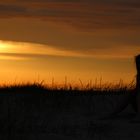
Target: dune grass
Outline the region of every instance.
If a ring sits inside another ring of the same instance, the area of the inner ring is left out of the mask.
[[[123,83],[123,80],[121,80],[117,83],[101,83],[101,80],[100,83],[94,83],[93,85],[92,81],[90,81],[86,84],[83,84],[81,80],[79,78],[79,84],[75,85],[73,85],[70,83],[66,83],[62,85],[53,83],[51,85],[47,84],[42,80],[43,81],[33,82],[25,82],[10,84],[4,84],[0,85],[0,91],[25,91],[29,90],[33,92],[50,91],[64,91],[69,92],[76,91],[80,93],[84,92],[101,93],[122,93],[123,90],[125,94],[127,92],[134,91],[136,86],[136,85],[134,80],[128,84]]]
[[[48,85],[43,81],[37,82],[33,82],[10,84],[0,85],[0,98],[1,126],[0,130],[10,139],[14,138],[20,134],[42,134],[42,132],[47,135],[49,133],[65,135],[69,135],[74,137],[78,137],[81,135],[85,135],[89,138],[89,130],[94,134],[98,133],[104,135],[109,132],[111,132],[110,124],[96,124],[96,120],[104,118],[111,117],[122,111],[127,105],[130,98],[132,99],[132,96],[128,96],[124,94],[129,94],[134,93],[135,87],[135,82],[133,81],[129,84],[125,84],[120,79],[120,82],[116,84],[108,83],[104,84],[100,82],[99,84],[92,84],[91,80],[88,84],[83,84],[81,80],[79,85],[72,86],[71,84],[65,83],[64,85],[60,85],[53,83],[52,85]]]

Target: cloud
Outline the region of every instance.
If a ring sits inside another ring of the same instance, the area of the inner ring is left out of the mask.
[[[32,19],[28,20],[26,18],[22,19],[16,19],[0,19],[0,39],[3,40],[9,40],[17,42],[30,42],[36,44],[43,44],[43,46],[47,49],[44,51],[45,50],[41,51],[46,53],[48,46],[52,46],[55,50],[56,54],[66,55],[67,54],[76,56],[82,55],[82,56],[86,54],[87,55],[92,56],[101,57],[101,55],[108,56],[112,57],[114,54],[114,57],[119,57],[124,55],[124,57],[133,56],[137,53],[140,52],[140,33],[136,30],[119,29],[110,31],[111,30],[107,30],[104,32],[98,31],[90,33],[80,32],[71,31],[71,27],[70,29],[66,27],[62,26],[62,27],[54,23]],[[21,47],[17,47],[19,48],[17,53],[23,53],[23,49]],[[35,44],[32,48],[31,52],[34,52],[36,49]],[[41,49],[41,47],[38,47],[38,53]],[[30,46],[28,45],[23,45],[26,46]],[[14,45],[16,46],[18,43]]]
[[[51,46],[38,44],[32,43],[19,42],[7,41],[0,41],[0,59],[5,59],[10,58],[15,59],[13,58],[22,59],[45,58],[49,56],[58,57],[88,57],[88,55],[84,55],[84,53],[77,52],[77,53],[73,51],[70,51],[59,49],[56,48]]]
[[[64,50],[62,49],[46,45],[37,44],[31,43],[18,42],[6,41],[0,41],[0,59],[14,59],[18,60],[31,59],[45,59],[49,57],[68,58],[101,58],[105,59],[112,58],[131,58],[136,55],[139,50],[140,52],[140,48],[138,46],[134,46],[134,48],[131,47],[133,46],[122,46],[118,48],[118,46],[114,46],[113,48],[107,48],[107,49],[103,47],[101,48],[96,48],[96,47],[89,50],[72,50],[74,51],[64,49]]]
[[[62,24],[66,24],[75,28],[77,28],[83,30],[95,30],[102,29],[127,28],[138,28],[140,24],[140,2],[137,0],[113,0],[115,1],[109,0],[56,0],[35,0],[37,1],[31,0],[17,0],[9,1],[11,0],[7,0],[4,2],[0,2],[0,17],[24,17],[37,18],[48,21],[61,23]]]
[[[140,0],[6,0],[0,2],[0,39],[5,40],[9,40],[23,42],[31,42],[43,44],[47,46],[52,46],[56,49],[65,51],[66,54],[67,51],[74,52],[78,55],[79,54],[83,54],[97,56],[95,55],[102,54],[111,55],[110,53],[116,56],[123,50],[122,53],[123,55],[129,47],[129,53],[125,53],[129,56],[139,51],[140,41]],[[113,52],[117,52],[116,54]]]

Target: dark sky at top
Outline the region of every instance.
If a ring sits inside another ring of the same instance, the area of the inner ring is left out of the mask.
[[[1,28],[0,37],[1,40],[9,40],[29,42],[38,43],[49,45],[61,49],[68,50],[81,51],[85,53],[98,54],[102,54],[110,52],[109,54],[114,51],[113,55],[117,52],[116,56],[121,51],[123,56],[126,51],[129,52],[125,54],[134,54],[138,51],[140,44],[140,0],[5,0],[0,2],[0,30]]]

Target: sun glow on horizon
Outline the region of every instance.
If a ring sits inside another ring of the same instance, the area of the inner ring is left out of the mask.
[[[0,53],[3,53],[8,51],[9,47],[10,46],[6,43],[2,43],[4,42],[0,40]]]
[[[135,71],[133,63],[133,59],[127,58],[115,58],[107,56],[98,55],[94,57],[91,57],[87,54],[83,55],[82,53],[72,52],[74,51],[61,50],[57,48],[45,45],[40,44],[20,42],[6,41],[0,41],[0,66],[2,66],[0,70],[0,84],[2,81],[14,81],[15,77],[19,77],[20,81],[26,82],[27,81],[34,81],[39,74],[41,79],[47,81],[51,82],[53,77],[59,82],[57,83],[63,83],[66,75],[69,79],[70,83],[75,83],[72,81],[78,81],[79,78],[85,83],[90,80],[94,80],[97,76],[97,78],[103,77],[103,81],[113,82],[117,82],[121,79],[123,79],[125,83],[129,83],[134,77]]]
[[[0,59],[5,59],[3,58],[9,59],[7,58],[17,59],[22,58],[22,54],[27,55],[43,55],[58,56],[71,57],[88,58],[106,59],[132,59],[137,53],[140,49],[139,47],[135,47],[135,49],[132,49],[129,45],[127,49],[129,51],[126,51],[126,49],[117,50],[113,49],[105,50],[100,50],[100,52],[96,51],[98,50],[82,51],[71,50],[63,49],[58,48],[60,47],[45,45],[47,44],[41,44],[25,42],[7,41],[0,40],[0,55],[1,55]],[[14,54],[14,56],[9,56],[10,54]]]
[[[2,56],[2,54],[4,55],[11,54],[15,54],[19,55],[21,54],[40,55],[44,55],[61,56],[78,57],[88,57],[88,55],[84,55],[84,54],[72,51],[69,51],[55,48],[55,47],[42,44],[31,43],[23,42],[6,41],[4,41],[0,40],[0,52]]]

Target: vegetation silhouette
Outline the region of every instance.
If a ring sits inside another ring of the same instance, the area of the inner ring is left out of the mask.
[[[136,67],[138,70],[138,72],[135,85],[134,79],[129,85],[124,85],[122,79],[117,85],[110,84],[106,84],[102,85],[100,81],[99,86],[92,85],[91,81],[85,86],[80,79],[81,87],[74,87],[66,82],[63,86],[56,86],[53,81],[53,87],[43,84],[43,81],[31,83],[10,85],[4,85],[0,87],[0,133],[1,131],[0,137],[7,140],[10,139],[27,139],[28,135],[32,135],[31,139],[37,139],[36,135],[39,134],[38,139],[41,139],[41,133],[45,134],[44,140],[47,136],[52,138],[52,135],[58,137],[61,135],[66,136],[64,139],[68,136],[81,139],[81,138],[94,137],[102,135],[106,136],[113,130],[113,126],[110,124],[103,124],[99,123],[99,121],[108,119],[112,119],[119,115],[127,106],[131,105],[130,112],[132,113],[125,119],[129,119],[133,118],[140,109],[138,99],[139,101],[139,88],[140,56],[136,56]]]
[[[0,87],[0,112],[2,115],[0,116],[1,124],[1,129],[0,127],[1,132],[7,133],[7,139],[9,139],[17,137],[17,134],[38,133],[51,133],[69,135],[76,135],[76,132],[71,132],[77,130],[77,127],[82,127],[83,123],[89,130],[89,127],[95,128],[95,122],[89,125],[90,116],[94,121],[99,119],[103,119],[109,117],[114,116],[123,110],[130,102],[134,97],[133,94],[136,90],[133,82],[127,86],[118,84],[111,87],[110,88],[107,86],[103,88],[100,87],[95,89],[90,87],[88,89],[86,85],[84,89],[77,88],[73,88],[70,86],[57,87],[55,86],[50,88],[46,86],[41,83],[23,84],[7,85]],[[69,130],[66,131],[65,127]],[[84,130],[78,130],[81,131],[86,131]]]

